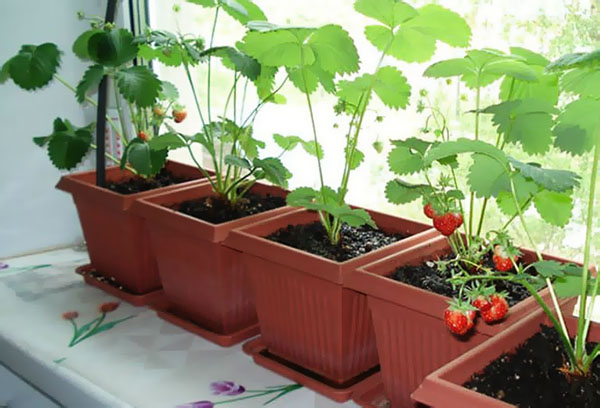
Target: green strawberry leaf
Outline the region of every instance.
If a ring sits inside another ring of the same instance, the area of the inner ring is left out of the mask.
[[[560,193],[568,191],[578,186],[580,177],[576,174],[570,171],[563,170],[545,169],[541,168],[538,164],[532,163],[523,163],[509,156],[510,164],[525,177],[532,180],[546,189],[552,191]]]
[[[359,227],[366,224],[370,226],[375,229],[377,229],[377,226],[371,217],[368,212],[363,209],[353,209],[346,205],[337,206],[335,205],[328,205],[325,209],[326,211],[343,222],[353,227]]]
[[[161,90],[162,83],[148,67],[144,66],[132,66],[118,71],[115,76],[119,90],[125,99],[141,107],[149,107],[155,104]]]
[[[394,109],[405,108],[407,107],[411,93],[411,88],[401,71],[391,66],[380,67],[375,76],[375,80],[373,88],[374,91],[380,99],[386,106]]]
[[[247,33],[243,40],[243,51],[252,57],[256,59],[263,65],[277,67],[286,67],[293,68],[304,65],[312,65],[315,61],[315,55],[311,48],[303,42],[315,29],[293,28],[262,32],[256,31],[251,31]]]
[[[385,66],[380,68],[375,75],[367,74],[357,77],[350,81],[344,80],[339,82],[337,95],[340,100],[349,105],[356,108],[369,102],[365,97],[371,88],[375,93],[386,106],[395,109],[404,108],[408,105],[411,92],[411,88],[403,74],[396,68],[389,66]]]
[[[484,197],[488,198],[497,196],[503,187],[509,183],[509,175],[505,166],[489,156],[482,154],[473,154],[473,163],[469,169],[468,178],[468,183],[471,191],[475,193],[477,197]]]
[[[544,260],[535,262],[531,266],[535,269],[537,273],[546,278],[562,277],[565,276],[564,265],[556,261],[550,260]]]
[[[399,179],[388,181],[385,191],[386,198],[390,203],[397,204],[406,204],[432,192],[432,188],[428,185],[424,184],[411,184]]]
[[[314,209],[310,207],[319,200],[320,196],[320,192],[312,188],[306,187],[302,187],[294,190],[289,193],[286,199],[287,205],[294,207],[303,207],[309,209]]]
[[[246,24],[251,21],[266,21],[267,19],[263,12],[256,4],[249,0],[217,0],[225,12],[242,24]]]
[[[440,143],[429,150],[424,159],[424,165],[429,166],[435,161],[451,157],[463,153],[479,153],[490,157],[507,168],[508,164],[508,158],[503,151],[488,143],[481,141],[472,140],[464,138],[459,138],[458,140],[454,141]]]
[[[565,73],[560,80],[561,87],[564,91],[576,94],[582,97],[596,98],[600,98],[600,70],[594,69],[580,68],[582,69],[574,69]]]
[[[418,15],[418,12],[412,7],[403,1],[391,0],[357,0],[354,5],[356,11],[366,16],[377,20],[392,29],[405,21]]]
[[[251,163],[246,159],[238,156],[231,155],[227,155],[226,157],[225,155],[225,164],[244,169],[250,170],[252,167]]]
[[[232,47],[218,47],[216,50],[215,55],[219,56],[224,66],[235,71],[239,72],[244,76],[252,81],[256,81],[261,73],[261,67],[257,60],[239,51]]]
[[[238,140],[243,151],[248,159],[252,160],[257,157],[259,153],[259,149],[265,148],[266,144],[262,141],[259,140],[252,137],[252,127],[247,127],[238,134]]]
[[[556,111],[552,104],[543,100],[531,99],[533,100],[513,100],[488,107],[482,110],[482,113],[489,113],[493,114],[492,122],[498,127],[498,132],[502,134],[507,142],[512,143],[519,143],[523,146],[523,150],[529,154],[539,154],[547,152],[551,148],[553,138],[552,129],[554,125],[553,115]]]
[[[558,123],[554,130],[555,140],[555,146],[561,150],[574,155],[580,155],[591,150],[594,145],[596,131],[600,125],[600,100],[588,98],[581,98],[567,105],[559,115],[558,119]]]
[[[253,167],[262,170],[264,173],[265,179],[274,184],[286,188],[288,183],[288,179],[291,178],[291,173],[289,172],[278,158],[269,158],[261,159],[255,158],[253,161]]]
[[[215,0],[186,0],[187,2],[202,6],[202,7],[206,7],[209,8],[214,7],[217,5]]]
[[[415,10],[405,6],[401,13],[401,19],[393,13],[382,11],[388,15],[384,20],[387,27],[379,26],[368,26],[365,31],[367,38],[377,49],[402,61],[413,62],[424,62],[432,57],[436,49],[437,41],[442,41],[452,46],[465,47],[470,43],[471,30],[465,21],[456,13],[441,6],[430,4]],[[372,9],[367,11],[373,16],[381,15]],[[394,27],[400,22],[400,27],[394,31]]]
[[[77,86],[76,91],[76,95],[78,103],[83,103],[88,93],[97,90],[100,83],[105,74],[104,66],[99,65],[93,65],[88,68],[84,74],[82,79]]]
[[[14,82],[18,86],[26,90],[34,90],[42,87],[46,85],[51,81],[59,66],[61,53],[57,46],[52,43],[45,43],[38,46],[30,45],[23,45],[17,55],[13,57],[5,63],[2,69],[2,77],[6,80],[8,75]]]
[[[564,55],[557,60],[548,65],[547,69],[550,71],[562,71],[577,68],[596,68],[600,67],[600,48],[587,53],[573,53]]]
[[[535,72],[538,79],[537,81],[523,81],[510,77],[506,77],[501,84],[500,99],[504,101],[515,99],[537,99],[546,101],[553,105],[557,105],[559,94],[558,75],[554,73],[548,73],[545,69],[549,62],[546,58],[539,54],[524,48],[516,47],[511,47],[511,55],[521,58]]]
[[[507,55],[499,51],[488,49],[483,49],[479,50],[469,50],[464,58],[466,61],[461,63],[458,59],[452,59],[436,63],[432,65],[425,71],[424,75],[431,77],[445,77],[460,76],[462,81],[470,88],[475,89],[477,86],[484,87],[505,76],[525,82],[534,82],[538,80],[538,76],[535,70],[524,62],[521,57]]]
[[[121,164],[121,168],[123,168],[127,162],[139,173],[146,176],[152,176],[158,173],[163,168],[167,158],[168,152],[167,150],[152,150],[149,144],[136,137],[128,145],[122,156]]]
[[[254,82],[253,82],[257,90],[258,97],[262,100],[272,101],[273,96],[272,95],[275,80],[275,76],[278,69],[275,67],[261,66],[260,74]]]
[[[3,64],[1,69],[0,70],[0,84],[2,84],[6,82],[10,77],[9,69],[10,65],[10,60],[9,60]]]
[[[413,174],[425,170],[428,166],[425,165],[423,158],[423,154],[414,150],[404,145],[396,145],[390,152],[387,159],[390,170],[396,174],[403,175]]]
[[[174,102],[179,99],[179,92],[175,85],[168,81],[161,81],[162,86],[159,95],[159,100],[165,100]]]
[[[347,32],[339,25],[330,24],[318,28],[309,38],[307,42],[317,59],[319,68],[331,74],[342,73],[352,73],[358,71],[359,63],[359,57],[354,42]]]
[[[305,67],[299,67],[295,68],[286,68],[290,80],[294,85],[298,89],[302,92],[307,94],[311,94],[317,90],[319,83],[319,77],[312,71]]]
[[[202,145],[207,151],[210,155],[214,156],[216,153],[214,144],[209,140],[205,133],[200,132],[189,138],[188,138],[191,142],[198,143]]]
[[[177,134],[173,132],[169,132],[155,137],[154,137],[147,142],[151,150],[155,151],[170,150],[188,146],[185,140]]]
[[[532,199],[539,190],[539,186],[531,180],[526,179],[520,174],[513,175],[513,181],[519,204],[522,210],[524,211],[531,205],[530,201],[528,206],[524,207],[526,203]],[[512,217],[518,214],[514,199],[511,191],[510,190],[510,186],[505,186],[505,189],[500,191],[497,195],[496,202],[501,211],[505,214]]]
[[[359,167],[362,162],[363,162],[364,158],[364,153],[357,149],[354,149],[354,152],[351,160],[348,156],[350,152],[349,146],[348,146],[345,151],[346,159],[349,160],[349,164],[350,170],[353,170]]]
[[[284,136],[280,134],[274,134],[273,138],[277,145],[281,147],[284,151],[289,151],[293,150],[296,146],[301,145],[307,153],[320,159],[324,158],[323,150],[321,145],[312,141],[306,141],[301,138],[297,136]]]
[[[555,226],[564,227],[569,221],[571,217],[573,208],[572,192],[570,191],[559,193],[559,192],[543,190],[536,195],[534,199],[534,203],[537,210],[541,217],[547,222]]]
[[[123,65],[131,61],[137,56],[138,50],[138,46],[134,41],[133,35],[127,29],[115,29],[108,31],[102,31],[91,35],[88,41],[88,53],[91,60],[100,65],[116,67]]]
[[[76,56],[85,61],[91,59],[88,51],[88,44],[91,37],[96,34],[103,32],[103,30],[99,29],[91,29],[84,32],[80,35],[78,37],[73,44],[72,49],[73,52]]]
[[[48,145],[48,154],[51,161],[58,169],[64,169],[69,170],[77,166],[89,152],[93,138],[93,123],[81,128],[74,127],[68,120],[63,120],[59,118],[54,120],[53,129],[53,133],[49,136],[45,138],[36,138],[35,142],[39,145]]]
[[[424,76],[436,78],[447,78],[457,76],[472,75],[476,75],[477,68],[474,62],[468,58],[454,58],[452,59],[444,60],[433,64],[428,67],[424,73]]]

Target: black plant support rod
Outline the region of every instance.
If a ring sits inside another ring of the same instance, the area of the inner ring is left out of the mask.
[[[100,187],[105,187],[106,183],[105,164],[105,153],[106,149],[105,138],[107,94],[107,81],[106,76],[101,81],[99,86],[98,97],[97,121],[96,132],[97,145],[96,154],[96,185]],[[106,12],[105,21],[110,23],[114,22],[115,17],[116,3],[117,0],[108,0]]]

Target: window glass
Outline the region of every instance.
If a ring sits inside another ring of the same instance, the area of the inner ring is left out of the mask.
[[[463,56],[463,50],[440,45],[436,54],[428,64],[401,63],[391,58],[386,61],[402,70],[412,86],[411,105],[404,111],[392,111],[377,103],[372,104],[364,125],[359,147],[365,154],[365,161],[351,176],[348,201],[354,204],[425,221],[420,201],[400,207],[386,203],[384,190],[386,182],[394,177],[387,169],[386,157],[390,147],[389,140],[406,138],[417,135],[423,129],[425,116],[416,110],[420,89],[427,89],[429,101],[448,117],[453,137],[472,137],[474,93],[455,81],[423,79],[422,73],[430,63],[446,58]],[[458,12],[468,21],[473,31],[472,48],[490,47],[506,51],[512,46],[526,47],[553,59],[563,53],[600,46],[599,0],[442,0],[434,2]],[[379,53],[364,37],[364,27],[374,22],[355,12],[351,0],[255,0],[271,22],[284,25],[315,26],[327,23],[341,24],[353,36],[361,58],[361,72],[371,72],[377,64]],[[287,83],[282,90],[288,102],[283,105],[268,104],[259,114],[254,124],[254,134],[268,144],[263,155],[276,155],[280,152],[272,142],[272,134],[297,135],[310,140],[312,133],[305,97]],[[325,151],[324,169],[326,182],[332,185],[339,184],[342,170],[344,137],[347,121],[334,113],[335,98],[319,90],[313,98],[319,137]],[[208,44],[215,11],[189,3],[154,0],[150,2],[152,27],[202,35]],[[574,217],[566,229],[554,228],[540,220],[534,210],[527,213],[535,227],[535,237],[542,245],[541,250],[579,259],[584,237],[583,210],[586,185],[575,194]],[[290,187],[317,186],[318,177],[315,159],[299,149],[283,155],[282,160],[294,175]],[[194,102],[183,70],[159,66],[159,75],[177,85],[190,117],[179,129],[190,134],[200,128],[200,121],[194,108]],[[219,62],[214,61],[212,75],[215,83],[211,91],[213,115],[221,115],[233,78],[232,71],[220,69]],[[221,12],[213,45],[232,45],[244,36],[243,26]],[[544,165],[578,171],[588,167],[589,157],[571,158],[553,149],[547,156],[533,158]],[[207,71],[205,64],[194,72],[200,103],[205,105],[207,98],[206,82]],[[499,228],[507,219],[492,203],[486,229]],[[499,83],[483,91],[482,107],[497,102]],[[482,139],[494,141],[495,133],[489,120],[482,121]],[[249,84],[246,113],[257,103],[254,88]],[[177,160],[189,161],[186,151],[173,152]],[[514,223],[515,236],[526,245],[518,224]],[[383,153],[377,153],[372,145],[379,140],[385,147]],[[531,160],[517,151],[508,149],[519,158]],[[180,4],[181,10],[175,14],[172,4]],[[416,0],[412,5],[419,6],[430,2]],[[467,177],[463,165],[459,177]],[[377,116],[384,117],[381,122],[376,121]]]

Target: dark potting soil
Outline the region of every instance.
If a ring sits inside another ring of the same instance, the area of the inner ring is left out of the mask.
[[[458,267],[453,265],[448,267],[445,271],[440,271],[437,266],[433,261],[428,261],[419,265],[409,265],[398,268],[390,278],[431,292],[449,297],[456,297],[460,294],[458,288],[455,288],[447,281],[452,275],[451,269],[454,268],[458,271]],[[524,286],[516,283],[505,281],[494,281],[497,292],[504,291],[508,292],[507,300],[510,306],[512,306],[531,295]],[[448,260],[452,258],[443,256],[441,260]],[[492,267],[491,259],[485,263]]]
[[[267,237],[267,239],[301,250],[339,262],[343,262],[391,244],[405,238],[404,234],[390,234],[380,230],[376,230],[369,226],[353,227],[344,224],[341,229],[341,239],[338,245],[332,245],[329,240],[325,229],[319,221],[310,224],[298,225],[290,225],[275,232]]]
[[[230,221],[282,207],[286,204],[285,198],[268,194],[264,196],[249,192],[232,207],[228,201],[219,197],[209,196],[187,201],[177,204],[176,209],[183,213],[202,220],[216,224]]]
[[[553,328],[546,326],[541,326],[541,331],[536,334],[518,347],[514,353],[503,355],[489,364],[481,373],[473,375],[464,387],[523,408],[568,408],[600,408],[600,361],[596,360],[592,367],[590,376],[585,378],[575,377],[568,377],[560,371],[567,358],[562,344],[557,333]],[[590,352],[594,345],[589,342],[588,347]]]
[[[158,174],[150,178],[134,177],[126,181],[116,182],[108,181],[108,185],[107,188],[117,193],[126,195],[133,194],[155,189],[185,182],[191,180],[188,178],[175,176],[173,173],[163,168]]]

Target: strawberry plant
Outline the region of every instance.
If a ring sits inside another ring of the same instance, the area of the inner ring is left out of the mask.
[[[501,272],[512,270],[519,254],[505,231],[518,215],[533,205],[542,219],[553,225],[564,226],[570,218],[573,206],[572,191],[579,183],[577,175],[567,171],[544,169],[539,164],[521,161],[508,154],[508,148],[522,156],[546,153],[558,139],[552,136],[557,127],[558,75],[544,70],[549,61],[540,55],[528,50],[514,47],[509,54],[489,49],[469,50],[464,57],[442,61],[431,65],[425,72],[425,76],[440,78],[458,77],[468,88],[473,89],[475,105],[471,112],[474,117],[473,139],[454,138],[444,114],[430,103],[427,92],[422,90],[418,110],[427,113],[423,136],[393,141],[394,147],[388,158],[390,169],[399,176],[422,174],[423,183],[414,184],[398,178],[389,182],[385,188],[388,201],[398,204],[411,202],[419,198],[423,199],[425,215],[432,219],[434,227],[448,238],[456,257],[449,262],[465,273],[485,274],[486,259],[490,256],[495,270]],[[484,231],[486,212],[491,200],[495,200],[498,207],[508,218],[500,231]],[[501,80],[499,103],[486,107],[481,106],[481,89]],[[490,115],[497,132],[492,144],[480,139],[481,115]],[[467,153],[471,158],[465,183],[457,177],[458,156]]]
[[[265,143],[253,136],[253,125],[262,107],[268,103],[282,103],[286,100],[279,93],[287,78],[275,87],[276,69],[262,64],[246,52],[239,42],[236,46],[215,46],[216,36],[220,13],[224,12],[242,24],[247,26],[252,20],[267,24],[265,15],[258,6],[248,0],[187,0],[215,12],[207,49],[202,38],[191,34],[173,33],[162,30],[151,30],[136,40],[140,45],[140,55],[147,60],[156,60],[168,66],[182,67],[193,95],[197,115],[201,123],[201,130],[193,135],[185,135],[169,126],[169,131],[159,136],[151,147],[155,150],[166,148],[187,148],[195,164],[208,179],[214,192],[234,206],[258,180],[265,179],[276,185],[285,187],[291,175],[283,165],[278,157],[259,158],[259,150],[265,147]],[[215,85],[213,81],[213,64],[215,59],[219,59],[224,67],[232,71],[232,81],[224,106],[217,110],[213,103],[212,92]],[[205,89],[206,99],[202,101],[193,78],[193,71],[201,64],[207,64],[207,71]],[[210,157],[215,176],[211,178],[208,171],[195,156],[192,147],[198,143]],[[248,84],[254,84],[260,101],[251,110],[246,107]],[[284,152],[301,143],[307,151],[320,155],[320,147],[304,141],[295,140],[284,147]],[[179,123],[189,115],[183,107],[174,105],[171,111],[174,122]]]
[[[356,76],[352,79],[336,80],[336,76],[356,73],[359,68],[359,58],[353,40],[341,26],[330,24],[316,28],[285,27],[262,23],[249,25],[253,30],[244,37],[243,50],[264,65],[275,69],[284,68],[290,81],[305,95],[312,128],[312,135],[315,146],[320,146],[311,96],[320,86],[327,92],[338,97],[335,112],[349,117],[344,149],[345,159],[341,182],[336,189],[325,184],[320,155],[316,155],[320,186],[319,190],[303,187],[292,191],[287,199],[289,205],[298,206],[317,211],[331,243],[335,245],[339,243],[343,223],[356,227],[366,224],[377,227],[368,213],[361,209],[353,209],[345,203],[351,172],[363,162],[364,154],[358,148],[358,141],[369,105],[375,94],[385,106],[395,109],[408,107],[411,88],[403,74],[397,67],[383,64],[386,56],[409,62],[423,62],[432,57],[438,40],[453,46],[467,47],[470,39],[470,29],[463,19],[455,13],[437,5],[429,5],[419,8],[414,8],[405,2],[397,0],[357,0],[354,5],[356,11],[378,22],[365,28],[365,34],[370,43],[382,52],[372,72]],[[278,143],[285,145],[290,140],[281,138]],[[380,142],[376,141],[373,147],[381,149]]]
[[[520,264],[515,256],[511,260],[515,273],[485,271],[485,276],[457,276],[452,281],[463,290],[467,284],[477,281],[492,282],[502,280],[520,283],[526,288],[541,306],[559,335],[566,357],[562,372],[568,377],[587,377],[594,361],[600,354],[600,344],[591,349],[586,347],[593,310],[600,285],[600,281],[590,273],[593,226],[598,167],[600,160],[599,140],[600,136],[600,117],[597,112],[600,107],[600,83],[597,78],[600,73],[600,49],[589,53],[568,54],[548,65],[547,72],[560,74],[560,85],[570,101],[559,113],[557,123],[552,130],[554,145],[572,155],[581,155],[591,151],[593,155],[590,176],[590,188],[587,202],[585,244],[583,250],[583,265],[563,264],[553,261],[543,260],[538,252],[538,261],[526,266]],[[580,295],[580,305],[576,333],[570,333],[565,323],[562,310],[557,300],[558,297],[570,297]],[[532,246],[536,246],[524,216],[523,206],[518,205],[520,197],[513,181],[520,174],[514,171],[510,174],[511,194],[521,226]],[[480,313],[486,321],[495,321],[498,315],[502,316],[506,307],[502,297],[488,292],[485,296],[492,306]],[[527,168],[518,163],[518,170],[539,182],[545,172],[539,168]],[[544,174],[547,184],[566,185],[565,172]],[[554,310],[541,298],[536,289],[545,284],[549,288]],[[537,275],[527,273],[533,268],[537,271]],[[473,303],[481,304],[478,296]],[[510,165],[514,166],[516,162],[509,160]]]
[[[155,104],[174,103],[178,96],[176,88],[171,84],[160,80],[147,66],[134,64],[140,50],[129,30],[117,28],[112,24],[96,18],[90,18],[91,28],[80,35],[73,44],[73,53],[82,60],[91,63],[76,87],[59,74],[62,53],[56,44],[23,45],[17,54],[4,63],[0,72],[0,84],[10,79],[18,86],[27,91],[36,91],[55,80],[74,93],[78,102],[97,106],[97,102],[89,94],[95,91],[104,77],[110,79],[115,96],[119,118],[118,124],[106,114],[106,121],[123,143],[123,157],[117,157],[107,153],[106,158],[137,175],[151,176],[159,172],[164,165],[167,155],[167,149],[151,149],[150,145],[162,126],[165,118],[153,114],[152,108]],[[63,118],[55,118],[51,135],[33,138],[35,143],[47,149],[50,160],[59,169],[72,169],[86,156],[89,150],[96,147],[93,141],[93,123],[80,127]],[[80,13],[79,18],[88,19]]]

